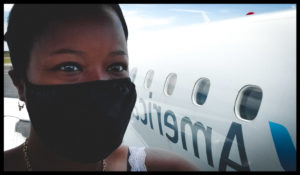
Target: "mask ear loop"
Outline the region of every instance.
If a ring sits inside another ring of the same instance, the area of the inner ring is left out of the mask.
[[[18,103],[19,112],[20,111],[24,108],[25,102],[21,101],[20,100],[19,98]],[[23,80],[25,84],[25,86],[29,86],[27,85],[30,84],[29,79],[28,81],[26,74],[23,79]],[[24,104],[20,105],[20,102]]]
[[[25,104],[24,101],[22,105],[20,105],[20,99],[18,102],[19,111],[21,111],[24,107]]]

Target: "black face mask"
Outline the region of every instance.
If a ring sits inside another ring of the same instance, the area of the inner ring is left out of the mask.
[[[131,113],[135,104],[136,98],[136,93],[135,86],[128,77],[124,79],[108,80],[101,80],[74,84],[60,85],[35,85],[25,80],[26,86],[26,104],[32,125],[42,141],[49,149],[66,158],[84,163],[89,163],[96,162],[105,158],[115,150],[122,142],[123,137],[130,119]]]

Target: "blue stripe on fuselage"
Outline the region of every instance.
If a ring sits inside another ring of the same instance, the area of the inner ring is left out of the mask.
[[[279,124],[269,121],[269,124],[273,139],[276,149],[277,154],[281,164],[283,168],[287,171],[295,171],[296,169],[296,150],[289,133],[285,127]]]

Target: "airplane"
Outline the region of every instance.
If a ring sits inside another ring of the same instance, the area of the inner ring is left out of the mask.
[[[196,24],[168,29],[163,29],[149,32],[131,33],[128,43],[128,47],[130,59],[130,79],[135,83],[138,97],[124,138],[123,145],[161,148],[178,154],[196,166],[201,171],[296,171],[296,59],[296,10],[288,10],[263,14],[247,15],[237,18],[213,22]],[[5,143],[10,142],[11,146],[5,146],[5,150],[22,143],[27,136],[30,123],[26,108],[22,111],[14,111],[9,107],[16,103],[16,99],[5,98],[4,121],[14,126],[4,137]],[[18,139],[13,140],[8,136],[13,133],[17,133]]]
[[[138,96],[130,124],[131,131],[135,138],[140,141],[139,146],[162,148],[177,153],[187,159],[201,170],[208,171],[292,171],[296,170],[296,30],[296,10],[291,10],[270,13],[250,15],[233,19],[181,27],[144,33],[137,35],[131,34],[128,43],[131,72],[130,76],[136,87]]]

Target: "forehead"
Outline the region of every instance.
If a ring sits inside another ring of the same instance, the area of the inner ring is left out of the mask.
[[[90,24],[98,25],[98,28],[108,28],[106,27],[123,29],[123,27],[119,18],[115,11],[111,8],[109,7],[105,7],[107,8],[102,7],[101,10],[90,12],[86,12],[79,13],[73,12],[64,16],[60,17],[53,17],[56,19],[50,19],[41,31],[40,35],[36,38],[43,37],[53,34],[54,32],[58,32],[61,30],[66,30],[64,29],[69,28],[73,27],[73,30],[76,31],[76,29],[80,29],[86,25],[92,25]]]
[[[48,24],[48,25],[39,36],[36,40],[33,47],[32,51],[37,49],[33,48],[39,47],[40,50],[42,46],[52,46],[57,47],[62,44],[73,44],[71,45],[82,44],[83,43],[78,43],[78,40],[86,40],[97,42],[96,38],[100,44],[106,41],[109,42],[116,42],[120,45],[125,45],[126,43],[125,35],[122,26],[121,22],[119,18],[115,12],[110,8],[106,8],[100,12],[96,14],[86,14],[82,16],[76,16],[76,15],[71,18],[57,20]],[[50,47],[46,49],[51,49]]]

